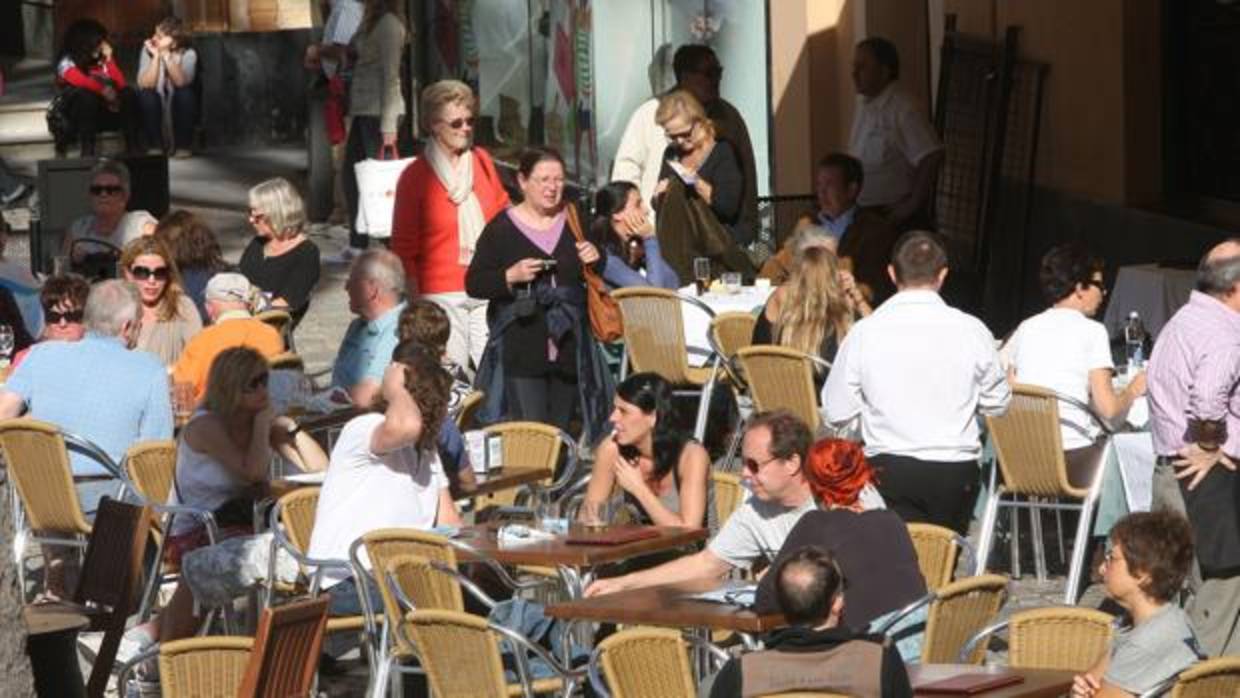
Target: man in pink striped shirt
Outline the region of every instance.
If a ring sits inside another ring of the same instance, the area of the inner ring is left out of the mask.
[[[1210,656],[1240,654],[1240,479],[1235,470],[1240,458],[1240,278],[1240,238],[1232,238],[1212,248],[1199,265],[1196,291],[1160,332],[1147,371],[1153,443],[1157,457],[1153,487],[1153,508],[1185,512],[1193,527],[1198,564],[1188,583],[1194,595],[1187,608],[1203,650]]]

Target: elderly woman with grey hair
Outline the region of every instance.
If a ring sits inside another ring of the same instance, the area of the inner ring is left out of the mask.
[[[303,199],[291,183],[282,177],[260,182],[249,191],[249,221],[257,233],[244,250],[239,263],[239,271],[268,297],[270,307],[289,310],[295,326],[308,310],[311,294],[320,276],[320,252],[316,245],[307,238],[304,231],[307,221]]]
[[[126,211],[131,193],[131,178],[129,170],[123,162],[103,158],[92,168],[88,190],[92,212],[72,222],[64,235],[62,254],[71,256],[73,265],[90,279],[114,276],[116,262],[124,245],[141,236],[153,233],[157,221],[147,211]]]

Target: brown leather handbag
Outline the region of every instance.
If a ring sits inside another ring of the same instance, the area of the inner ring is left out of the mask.
[[[600,274],[588,265],[582,265],[582,271],[587,293],[588,313],[592,332],[598,341],[607,342],[618,341],[623,335],[623,324],[621,312],[618,304],[610,295]],[[586,242],[575,206],[569,204],[566,209],[568,227],[578,242]]]

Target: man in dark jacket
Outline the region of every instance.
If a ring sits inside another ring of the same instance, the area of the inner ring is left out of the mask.
[[[808,546],[786,558],[773,572],[780,609],[792,627],[773,634],[766,643],[768,649],[743,655],[728,661],[716,676],[710,692],[711,698],[766,695],[791,691],[824,691],[889,698],[913,696],[905,667],[893,645],[883,637],[859,635],[839,624],[845,601],[844,594],[845,581],[838,565],[829,553],[815,546]]]

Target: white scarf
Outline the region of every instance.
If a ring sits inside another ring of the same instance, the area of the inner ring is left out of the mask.
[[[459,252],[458,262],[462,265],[468,265],[472,259],[477,241],[486,223],[479,201],[473,190],[473,159],[471,150],[462,153],[454,167],[450,162],[448,155],[436,140],[431,139],[426,150],[426,156],[435,174],[446,190],[451,201],[457,208],[457,217]]]

